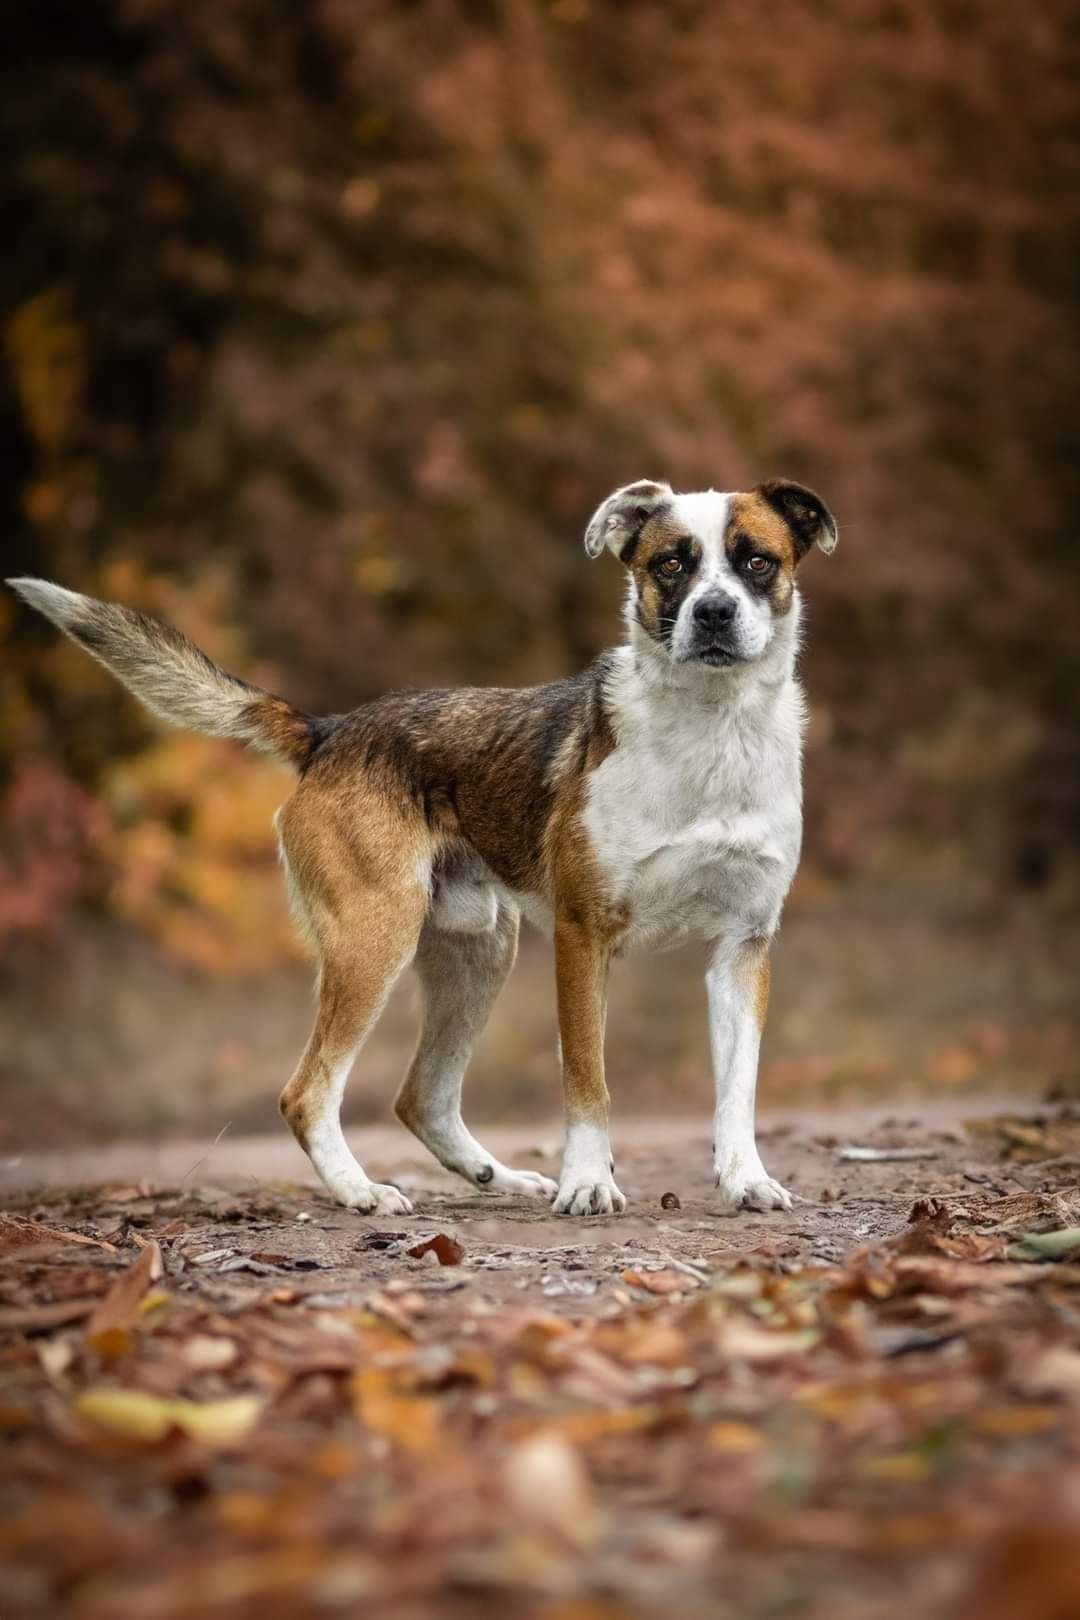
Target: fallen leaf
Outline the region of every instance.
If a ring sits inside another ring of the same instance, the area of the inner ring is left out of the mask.
[[[971,1425],[978,1432],[992,1438],[1019,1439],[1046,1433],[1060,1427],[1062,1419],[1062,1411],[1058,1406],[1031,1404],[1021,1404],[978,1411],[971,1417]],[[1065,1351],[1072,1364],[1067,1370],[1067,1376],[1071,1378],[1073,1391],[1080,1392],[1080,1356]],[[1048,1389],[1054,1387],[1051,1383],[1043,1387]]]
[[[137,1318],[141,1301],[155,1273],[160,1276],[162,1269],[160,1250],[156,1242],[149,1242],[140,1251],[136,1260],[120,1277],[96,1306],[87,1324],[87,1343],[105,1359],[115,1359],[130,1348],[132,1328]]]
[[[918,1484],[930,1478],[933,1472],[932,1459],[923,1453],[910,1451],[867,1458],[860,1462],[856,1470],[858,1477],[865,1481],[904,1484]]]
[[[764,1443],[761,1433],[749,1424],[732,1421],[722,1421],[711,1424],[706,1431],[706,1436],[711,1446],[722,1452],[730,1454],[748,1454],[762,1450]]]
[[[72,1406],[77,1415],[99,1428],[123,1437],[151,1443],[161,1440],[176,1427],[192,1438],[208,1445],[229,1446],[251,1431],[262,1409],[264,1398],[251,1394],[203,1403],[173,1398],[167,1399],[138,1390],[100,1388],[88,1390],[75,1397]]]
[[[1039,1351],[1033,1356],[1024,1358],[1015,1378],[1016,1385],[1026,1393],[1037,1395],[1056,1395],[1080,1401],[1080,1351],[1063,1346],[1052,1346]]]
[[[1010,1259],[1038,1259],[1052,1261],[1072,1254],[1080,1248],[1080,1226],[1042,1233],[1030,1233],[1021,1235],[1008,1247],[1007,1254]]]
[[[118,1252],[115,1246],[103,1240],[56,1228],[10,1212],[0,1212],[0,1253],[15,1252],[24,1248],[48,1245],[76,1245],[96,1248],[114,1255]]]
[[[59,1381],[71,1365],[74,1358],[74,1351],[72,1346],[67,1340],[58,1339],[40,1342],[36,1347],[39,1362],[47,1377],[53,1382]]]
[[[403,1392],[397,1387],[393,1370],[380,1367],[364,1367],[354,1375],[353,1386],[357,1416],[368,1431],[414,1454],[430,1452],[437,1443],[440,1431],[440,1413],[437,1401],[432,1397]]]
[[[723,1356],[754,1361],[776,1359],[799,1354],[813,1347],[820,1340],[820,1334],[812,1329],[789,1331],[767,1329],[739,1319],[732,1319],[719,1325],[716,1337],[717,1346]]]
[[[440,1266],[455,1266],[461,1264],[465,1255],[465,1247],[458,1240],[445,1233],[438,1233],[407,1249],[406,1253],[412,1258],[421,1259],[433,1252]]]
[[[630,1285],[656,1295],[668,1295],[678,1292],[685,1292],[688,1287],[696,1285],[687,1275],[668,1270],[649,1271],[641,1272],[629,1269],[623,1272],[623,1280]]]
[[[214,1371],[223,1369],[235,1363],[239,1352],[236,1344],[232,1339],[205,1335],[193,1335],[181,1348],[182,1357],[192,1369],[202,1371]]]
[[[66,1324],[90,1316],[100,1301],[95,1297],[49,1302],[27,1306],[0,1307],[0,1330],[35,1332]]]
[[[520,1522],[554,1534],[581,1552],[595,1545],[602,1529],[602,1516],[580,1453],[561,1433],[547,1429],[518,1444],[509,1452],[504,1465],[504,1479],[511,1507]]]

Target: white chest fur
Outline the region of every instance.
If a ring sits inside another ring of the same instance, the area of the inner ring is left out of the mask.
[[[662,948],[690,939],[741,939],[773,933],[798,861],[801,835],[800,755],[803,707],[801,693],[790,666],[764,671],[726,672],[728,679],[663,690],[628,648],[622,651],[609,688],[618,745],[590,777],[584,820],[614,901],[628,906],[631,918],[623,949]]]

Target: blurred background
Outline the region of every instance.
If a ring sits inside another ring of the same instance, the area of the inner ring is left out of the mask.
[[[316,710],[342,710],[394,684],[531,683],[575,669],[618,634],[619,568],[583,558],[583,524],[610,487],[641,476],[730,489],[782,474],[817,487],[840,519],[840,551],[808,561],[807,848],[780,942],[762,1082],[766,1101],[800,1104],[984,1090],[1066,1090],[1077,1085],[1080,761],[1076,748],[1080,362],[1080,38],[1068,0],[385,0],[40,0],[9,18],[0,114],[2,539],[5,571],[38,573],[169,617],[226,665]],[[161,730],[90,660],[5,595],[0,616],[0,1151],[141,1132],[276,1128],[275,1099],[308,1033],[311,977],[288,926],[269,818],[290,788],[285,771],[222,743]],[[709,1109],[702,962],[693,952],[617,969],[608,1049],[616,1110]],[[475,1063],[473,1116],[549,1118],[559,1110],[549,945],[531,935]],[[349,1118],[383,1118],[416,1033],[413,990],[402,986],[351,1083]]]

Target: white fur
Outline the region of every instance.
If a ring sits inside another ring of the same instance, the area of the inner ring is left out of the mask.
[[[791,1195],[765,1171],[755,1142],[754,1113],[760,1029],[752,1008],[748,1005],[748,987],[726,940],[719,942],[706,978],[710,1020],[710,1039],[716,1086],[716,1101],[713,1136],[714,1174],[723,1204],[731,1210],[745,1205],[762,1210],[791,1207]]]
[[[447,881],[437,884],[428,916],[433,926],[448,933],[472,934],[488,933],[496,927],[498,904],[495,889],[490,883],[462,881]]]
[[[469,929],[464,938],[451,938],[444,922],[431,919],[420,940],[416,960],[423,1001],[423,1023],[418,1047],[395,1106],[398,1115],[446,1168],[461,1175],[482,1190],[550,1201],[556,1190],[554,1182],[537,1172],[512,1170],[487,1151],[468,1130],[461,1116],[462,1083],[474,1042],[515,959],[518,929],[516,909],[497,905],[490,929]]]
[[[733,566],[726,552],[724,538],[729,519],[730,496],[713,491],[674,495],[668,503],[687,532],[702,544],[702,557],[698,575],[680,610],[671,640],[671,657],[678,664],[692,658],[693,611],[701,597],[719,591],[735,600],[737,611],[731,639],[740,658],[754,661],[764,654],[772,638],[774,621],[768,601],[753,594]]]
[[[676,498],[681,518],[705,549],[704,578],[686,598],[669,653],[645,633],[627,604],[628,645],[618,651],[607,694],[618,745],[589,778],[585,821],[614,903],[626,903],[632,917],[623,950],[662,949],[693,938],[714,942],[714,958],[707,980],[716,1091],[715,1170],[725,1203],[789,1207],[790,1196],[765,1174],[754,1141],[753,1113],[759,1033],[748,993],[736,970],[741,947],[772,937],[797,866],[801,841],[801,747],[805,705],[795,671],[800,606],[797,593],[788,614],[778,619],[735,578],[722,549],[729,497],[711,492]],[[738,633],[746,661],[720,670],[679,658],[679,631],[697,593],[718,583],[739,597]],[[590,1147],[589,1175],[609,1160],[606,1137]]]
[[[626,1207],[626,1199],[614,1181],[610,1144],[606,1127],[598,1123],[572,1122],[568,1127],[559,1187],[553,1208],[555,1213],[578,1215],[621,1213]]]
[[[334,1068],[322,1111],[310,1127],[305,1145],[310,1160],[332,1196],[340,1203],[363,1213],[390,1215],[411,1213],[411,1203],[396,1187],[371,1181],[349,1149],[340,1124],[340,1103],[356,1053],[352,1053]]]

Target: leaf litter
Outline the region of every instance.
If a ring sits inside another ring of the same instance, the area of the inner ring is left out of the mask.
[[[642,1620],[654,1616],[899,1620],[916,1601],[929,1620],[1006,1615],[1002,1593],[1022,1591],[1024,1616],[1047,1620],[1075,1612],[1074,1550],[1080,1521],[1080,1161],[1062,1155],[1068,1121],[1048,1114],[1043,1125],[1006,1126],[920,1139],[936,1156],[917,1168],[909,1156],[874,1161],[872,1187],[807,1135],[780,1144],[804,1201],[792,1214],[717,1218],[705,1187],[652,1147],[627,1161],[648,1210],[678,1183],[659,1216],[568,1225],[542,1213],[458,1196],[379,1232],[303,1188],[87,1190],[27,1199],[0,1218],[0,1542],[5,1617],[70,1615],[96,1620],[226,1620],[375,1610],[388,1620],[473,1616],[483,1604],[542,1620]],[[1007,1191],[980,1178],[1004,1153],[1012,1166]]]

